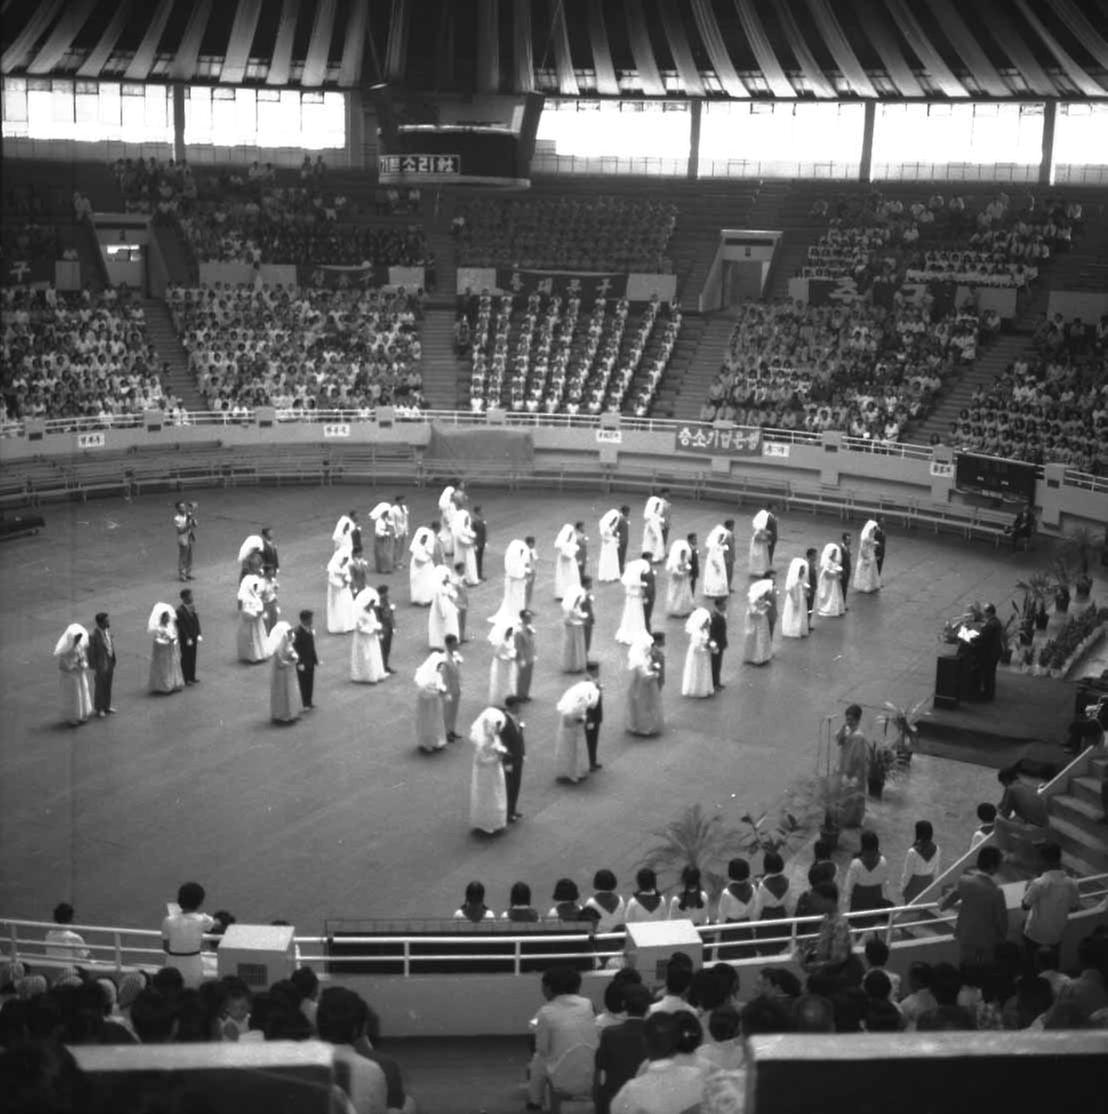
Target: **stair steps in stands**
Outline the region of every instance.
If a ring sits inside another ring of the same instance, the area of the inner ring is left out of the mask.
[[[459,362],[454,352],[454,328],[455,316],[453,309],[428,305],[419,329],[422,352],[422,371],[425,397],[431,409],[468,409],[468,383],[469,369]]]
[[[707,315],[701,318],[705,325],[689,365],[682,378],[679,390],[674,400],[672,416],[681,421],[696,420],[707,396],[708,389],[722,365],[735,323],[734,317],[726,312]]]
[[[658,418],[673,418],[676,414],[676,409],[685,387],[685,381],[696,357],[710,320],[706,316],[685,314],[682,320],[681,330],[675,342],[668,366],[651,409],[651,416]]]
[[[970,407],[972,393],[979,387],[989,387],[1017,356],[1029,348],[1029,339],[1025,333],[1004,334],[981,352],[974,364],[944,388],[934,409],[924,420],[910,427],[905,439],[918,444],[927,444],[934,432],[946,444],[951,443],[951,425],[962,409]]]
[[[94,226],[88,220],[72,224],[58,226],[58,233],[63,251],[70,248],[76,251],[80,267],[81,283],[82,287],[93,292],[103,291],[109,283],[106,266]]]
[[[191,286],[198,280],[198,275],[194,275],[194,270],[191,251],[182,238],[182,234],[176,223],[169,223],[155,220],[151,226],[152,234],[157,240],[167,271],[170,285]]]
[[[159,361],[168,364],[168,370],[162,373],[165,390],[178,398],[185,409],[204,411],[207,407],[189,367],[187,354],[179,339],[166,304],[159,299],[145,298],[142,302],[148,335],[157,352]]]

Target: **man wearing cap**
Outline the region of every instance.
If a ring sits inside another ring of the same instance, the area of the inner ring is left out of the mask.
[[[312,627],[313,614],[312,610],[304,609],[299,614],[299,624],[294,632],[294,649],[297,655],[297,676],[303,707],[308,710],[313,708],[314,671],[317,665],[322,664],[316,652],[314,631]]]
[[[176,608],[176,615],[180,652],[182,676],[186,685],[195,685],[198,681],[196,676],[198,645],[202,638],[199,616],[193,601],[192,590],[187,588],[180,591],[181,604]]]

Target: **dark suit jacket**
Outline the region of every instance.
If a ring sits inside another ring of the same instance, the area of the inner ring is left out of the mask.
[[[585,726],[586,730],[600,726],[603,721],[603,695],[601,690],[600,696],[595,706],[586,710],[585,717]]]
[[[873,535],[874,547],[874,554],[876,559],[881,559],[885,556],[886,542],[886,534],[879,526]]]
[[[809,562],[807,596],[810,608],[816,596],[818,588],[818,558],[816,562]]]
[[[316,650],[314,632],[306,629],[299,625],[294,630],[294,648],[298,656],[300,664],[306,669],[313,669],[319,662]]]
[[[629,522],[626,516],[621,514],[616,527],[618,543],[618,548],[625,551],[629,542]]]
[[[599,1044],[595,1056],[596,1070],[604,1072],[604,1081],[597,1086],[597,1114],[606,1114],[615,1095],[626,1082],[635,1077],[639,1067],[646,1058],[645,1031],[645,1018],[628,1018],[624,1023],[606,1027],[601,1031]]]
[[[992,616],[985,621],[977,641],[977,654],[982,663],[994,664],[1000,660],[1002,644],[1002,624],[996,616]]]
[[[653,603],[656,597],[656,577],[653,569],[649,567],[642,573],[643,597],[644,603]]]
[[[263,569],[266,570],[272,569],[275,573],[279,567],[279,560],[277,547],[272,542],[263,541],[262,560]]]
[[[90,635],[88,657],[89,665],[95,672],[101,672],[115,666],[116,658],[113,638],[113,648],[109,654],[107,641],[103,630],[98,626],[93,628]]]
[[[709,639],[715,642],[718,648],[717,652],[722,652],[728,645],[726,616],[714,609],[710,612]]]
[[[176,609],[176,614],[179,637],[182,643],[190,641],[194,643],[201,633],[201,627],[198,614],[195,608],[189,609],[182,605]]]
[[[514,765],[525,757],[525,742],[523,729],[510,715],[506,715],[506,722],[499,734],[500,741],[508,752],[505,758],[506,762]]]
[[[698,553],[690,548],[690,555],[689,559],[690,565],[690,580],[695,581],[699,580],[700,565]]]
[[[381,601],[375,609],[376,614],[383,629],[388,631],[391,634],[395,629],[395,605],[387,601]]]
[[[771,543],[775,544],[778,539],[778,526],[775,514],[769,513],[767,517],[766,530]]]
[[[481,517],[471,513],[471,527],[475,536],[474,548],[480,550],[485,549],[487,542],[487,522]]]
[[[589,592],[581,600],[579,604],[580,609],[586,616],[583,625],[590,633],[595,623],[595,615],[592,596]]]

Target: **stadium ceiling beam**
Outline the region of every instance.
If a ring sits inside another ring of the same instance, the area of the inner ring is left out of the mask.
[[[213,0],[199,0],[190,16],[168,72],[174,80],[188,82],[196,76],[201,44],[210,16]]]
[[[578,97],[580,93],[572,61],[564,5],[559,2],[554,4],[551,33],[559,91],[563,96]]]
[[[298,11],[298,0],[282,0],[279,26],[265,83],[271,86],[288,86],[290,79],[292,54]]]
[[[991,0],[975,0],[982,7],[982,15],[991,33],[1022,75],[1029,88],[1036,94],[1049,97],[1058,95],[1058,88],[1039,64],[1031,50],[1013,26],[1008,13],[998,13]]]
[[[99,78],[102,70],[110,57],[130,15],[134,0],[122,0],[97,42],[76,72],[76,77],[94,79]]]
[[[887,13],[880,7],[879,0],[862,0],[859,21],[884,64],[891,80],[901,95],[906,98],[923,98],[925,92],[900,49],[887,22]]]
[[[598,93],[603,96],[619,96],[620,89],[611,53],[609,40],[603,14],[602,4],[597,2],[587,4],[589,25],[588,30]]]
[[[1075,37],[1094,58],[1100,66],[1108,70],[1108,43],[1072,0],[1053,0],[1052,9]]]
[[[357,84],[361,74],[364,58],[369,23],[368,18],[370,0],[357,0],[351,7],[340,64],[338,82],[341,87],[348,88]]]
[[[329,54],[337,7],[337,0],[319,0],[315,13],[312,30],[301,77],[301,85],[305,88],[317,88],[323,85],[326,74]]]
[[[788,3],[783,2],[774,6],[791,48],[805,78],[818,97],[826,99],[835,99],[838,93],[827,78],[807,43]]]
[[[174,6],[174,0],[158,0],[142,39],[124,73],[124,79],[130,81],[145,81],[149,76],[153,68],[157,53],[157,48]]]
[[[835,14],[827,0],[808,0],[808,6],[814,20],[836,63],[853,90],[857,95],[867,98],[876,98],[878,94],[851,46]]]
[[[34,46],[54,21],[64,0],[49,0],[36,9],[15,39],[0,57],[0,68],[4,74],[23,69],[29,61]]]
[[[969,92],[948,67],[916,19],[905,0],[884,0],[896,23],[913,51],[922,62],[928,74],[946,96],[953,98],[966,98]]]
[[[710,0],[692,0],[692,10],[699,34],[708,54],[717,77],[726,94],[733,99],[749,99],[749,92],[739,77],[728,51]]]
[[[79,0],[79,2],[69,5],[54,27],[46,41],[26,67],[28,74],[48,74],[57,66],[90,16],[98,0]]]
[[[478,92],[493,93],[498,90],[500,77],[499,26],[499,0],[476,0],[476,87]]]
[[[650,96],[662,96],[666,94],[665,86],[658,68],[647,29],[642,0],[625,0],[625,13],[630,44],[643,94]]]
[[[531,8],[531,0],[513,0],[513,40],[514,88],[516,92],[525,93],[533,92],[535,87]]]
[[[734,0],[740,21],[765,80],[773,96],[787,99],[796,97],[796,91],[789,81],[774,52],[751,0]]]
[[[220,74],[220,83],[237,85],[242,83],[262,7],[262,0],[239,0],[231,30]]]
[[[398,82],[403,80],[406,70],[407,45],[411,11],[409,0],[391,0],[391,8],[385,52],[384,80]]]
[[[1011,92],[981,46],[960,16],[950,0],[929,0],[936,21],[977,82],[988,95],[996,97],[1008,97]]]
[[[663,27],[678,74],[688,96],[702,98],[706,92],[675,0],[660,0],[660,12]]]
[[[1048,30],[1031,9],[1026,0],[1016,0],[1016,4],[1027,22],[1050,51],[1071,82],[1082,94],[1092,97],[1102,97],[1107,90],[1092,77],[1068,54],[1057,40]]]

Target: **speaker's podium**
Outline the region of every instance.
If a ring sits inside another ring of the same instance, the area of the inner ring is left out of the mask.
[[[220,976],[234,975],[240,978],[252,989],[264,989],[276,982],[289,977],[294,968],[295,950],[294,935],[295,929],[291,926],[235,924],[228,926],[220,941],[218,956],[218,969]]]
[[[946,709],[956,708],[961,701],[970,701],[974,695],[974,673],[972,656],[964,652],[939,655],[936,666],[934,706]]]
[[[648,980],[664,981],[668,961],[673,953],[679,951],[689,955],[696,970],[703,965],[703,940],[689,919],[652,922],[634,922],[626,925],[625,956],[628,966],[635,968]]]

